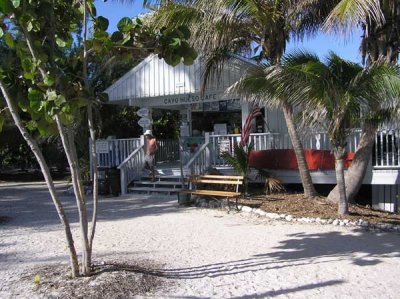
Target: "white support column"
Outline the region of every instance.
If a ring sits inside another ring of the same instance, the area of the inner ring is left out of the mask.
[[[242,120],[241,127],[242,129],[245,124],[246,120],[250,111],[250,104],[248,102],[242,101],[241,102],[241,112]]]
[[[206,168],[212,167],[211,166],[211,158],[210,149],[208,146],[206,149],[206,158],[205,160],[206,164]],[[205,132],[205,144],[208,144],[210,141],[210,134],[209,132]]]
[[[126,171],[125,167],[124,167],[120,169],[120,181],[121,191],[121,195],[123,195],[127,194],[127,190],[126,177]]]
[[[143,128],[143,133],[147,130],[152,130],[153,119],[152,116],[152,108],[148,108],[149,112],[148,116],[146,116],[150,119],[151,123],[150,126],[144,127]]]

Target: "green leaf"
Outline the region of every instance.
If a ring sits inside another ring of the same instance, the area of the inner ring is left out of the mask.
[[[55,78],[47,74],[44,79],[44,84],[49,87],[53,86],[55,82]]]
[[[45,119],[39,119],[41,120],[37,121],[37,128],[41,136],[48,136],[57,134],[58,133],[56,125],[54,123],[50,123]]]
[[[56,100],[58,95],[57,94],[55,91],[47,91],[46,93],[46,97],[47,101],[54,101]]]
[[[111,39],[111,41],[115,43],[118,42],[119,42],[123,39],[123,35],[120,31],[116,31],[112,34]]]
[[[18,0],[12,0],[12,3],[15,8],[18,8],[20,6],[20,2],[22,1]]]
[[[182,26],[178,27],[178,32],[179,30],[182,34],[184,39],[188,40],[190,38],[191,34],[191,33],[188,27],[186,26]]]
[[[124,45],[131,40],[131,38],[130,34],[126,33],[124,34],[124,38],[122,42],[120,42]]]
[[[109,20],[106,18],[102,16],[100,16],[96,18],[95,23],[95,29],[97,30],[106,31],[108,28],[109,24]]]
[[[5,42],[8,47],[13,48],[14,48],[15,44],[12,36],[8,31],[4,36]],[[1,27],[0,29],[1,31]]]
[[[181,61],[181,56],[174,53],[168,53],[164,58],[165,62],[169,65],[174,66],[178,65]]]
[[[30,32],[33,28],[33,23],[30,21],[29,21],[26,26],[27,31]]]
[[[94,38],[100,40],[104,40],[108,38],[108,33],[104,31],[96,31],[94,34]]]
[[[3,37],[4,33],[3,29],[0,27],[0,38]]]
[[[44,96],[42,92],[38,90],[30,88],[29,87],[28,94],[28,100],[31,102],[39,102],[43,100],[44,98]]]
[[[55,100],[54,102],[56,106],[60,107],[62,104],[66,102],[66,100],[64,96],[60,95],[58,95]]]
[[[33,111],[40,111],[43,107],[42,102],[40,101],[30,101],[29,106]]]
[[[22,97],[18,99],[18,105],[20,109],[24,112],[27,112],[29,108],[29,101],[24,97]]]
[[[186,65],[192,65],[194,63],[195,59],[194,59],[190,56],[184,56],[183,59],[183,64]]]
[[[60,115],[61,122],[65,125],[69,125],[73,124],[74,120],[74,116],[73,115],[64,113],[60,113],[59,115]]]
[[[169,45],[173,48],[175,49],[180,47],[181,45],[181,39],[177,37],[176,37],[174,38],[173,38]]]
[[[31,131],[33,131],[37,129],[37,122],[33,120],[32,120],[26,123],[26,125],[27,129]]]
[[[35,78],[35,74],[33,73],[27,72],[26,71],[23,75],[24,78],[28,80],[33,80]]]
[[[132,28],[133,24],[132,20],[130,18],[126,17],[124,17],[118,22],[117,27],[120,31],[125,32],[129,31]]]
[[[6,0],[0,0],[0,12],[6,15],[10,14],[12,12],[14,8],[11,2],[12,1]]]
[[[67,43],[63,40],[58,37],[56,39],[56,44],[61,48],[62,48],[66,47]]]
[[[97,52],[101,52],[103,48],[103,43],[101,41],[95,40],[94,40],[92,45],[92,49]]]

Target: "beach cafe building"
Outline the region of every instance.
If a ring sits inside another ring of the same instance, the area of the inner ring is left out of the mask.
[[[175,67],[170,66],[156,55],[150,55],[118,80],[106,90],[109,96],[110,104],[135,106],[139,108],[140,124],[144,130],[151,129],[152,117],[152,109],[167,109],[179,111],[180,119],[180,140],[159,140],[160,149],[156,156],[158,172],[162,175],[179,176],[182,170],[185,175],[205,173],[209,168],[214,168],[223,173],[233,173],[233,169],[222,159],[222,152],[232,152],[234,144],[240,141],[240,131],[248,115],[253,110],[253,104],[245,101],[239,97],[225,94],[225,90],[239,79],[253,62],[238,56],[233,56],[224,66],[221,75],[208,83],[205,92],[201,93],[203,67],[200,58],[192,65],[179,64]],[[250,139],[254,144],[254,151],[250,160],[251,166],[265,169],[286,183],[301,183],[296,161],[282,112],[277,108],[260,107],[264,115],[254,120],[252,133]],[[400,163],[399,130],[395,128],[383,128],[378,132],[370,165],[363,183],[371,186],[372,205],[379,209],[394,212],[398,210],[399,179]],[[141,178],[144,155],[144,137],[127,139],[117,139],[109,138],[97,141],[97,152],[100,167],[116,167],[120,169],[122,193],[128,192],[130,183]],[[334,161],[326,132],[311,130],[300,133],[314,184],[335,184]],[[356,129],[349,138],[347,146],[349,165],[359,142],[361,131]]]

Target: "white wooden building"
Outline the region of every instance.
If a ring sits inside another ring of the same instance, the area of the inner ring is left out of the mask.
[[[180,114],[182,139],[194,140],[198,138],[202,142],[196,142],[197,146],[187,155],[174,155],[182,160],[185,172],[202,173],[209,167],[214,167],[226,172],[231,171],[230,167],[220,158],[219,153],[224,145],[228,150],[240,138],[239,131],[253,105],[236,96],[226,95],[225,90],[242,76],[253,62],[237,56],[233,57],[226,65],[220,76],[209,83],[203,95],[201,93],[203,67],[199,59],[192,65],[188,66],[181,64],[175,67],[169,66],[155,55],[150,55],[106,90],[111,104],[137,106],[149,111],[147,118],[151,119],[151,108],[178,110]],[[372,184],[372,203],[377,208],[397,213],[398,205],[397,194],[400,193],[399,186],[400,160],[399,129],[382,129],[377,135],[374,153],[363,184]],[[137,179],[143,156],[143,142],[134,138],[127,140],[116,140],[100,141],[100,166],[118,166],[121,170],[122,187],[124,192],[132,180]],[[254,125],[254,132],[251,136],[256,150],[291,149],[291,144],[281,111],[265,107],[264,119],[256,121]],[[329,150],[330,146],[325,132],[302,132],[304,149]],[[311,171],[314,184],[335,184],[335,175],[333,169],[327,170],[316,169]],[[300,183],[300,178],[297,170],[276,169],[270,171],[286,183]],[[356,130],[348,140],[348,152],[355,152],[361,132]],[[178,148],[165,141],[165,148],[168,153],[159,153],[166,157],[171,156],[171,152],[179,152]]]

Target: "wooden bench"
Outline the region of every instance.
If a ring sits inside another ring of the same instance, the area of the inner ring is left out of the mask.
[[[218,198],[228,198],[228,206],[229,204],[229,198],[236,198],[241,195],[239,188],[243,183],[243,176],[235,176],[213,175],[195,175],[189,177],[189,189],[183,189],[178,192],[178,201],[180,204],[180,193],[192,195],[208,196]],[[234,191],[229,191],[225,190],[227,186],[234,187]],[[198,184],[202,184],[203,185],[199,188]],[[216,187],[214,189],[210,187]]]

